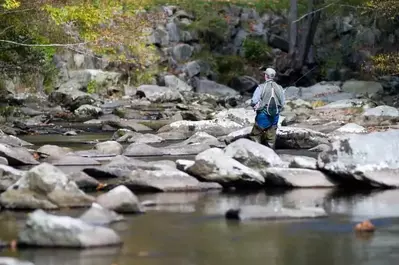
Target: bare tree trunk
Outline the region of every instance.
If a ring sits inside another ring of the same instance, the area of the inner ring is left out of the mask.
[[[290,7],[288,20],[289,26],[289,55],[292,56],[294,55],[297,43],[297,26],[296,22],[298,14],[297,10],[298,8],[297,4],[297,0],[290,0]]]
[[[314,38],[320,18],[321,11],[315,12],[315,6],[322,2],[324,0],[308,0],[308,14],[304,31],[304,33],[299,44],[297,57],[296,58],[295,66],[296,70],[300,70],[306,63],[307,58],[311,47],[312,46]]]

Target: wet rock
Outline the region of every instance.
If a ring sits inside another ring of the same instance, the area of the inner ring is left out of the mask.
[[[334,184],[321,172],[316,170],[300,168],[267,168],[265,176],[265,185],[270,186],[302,188],[327,188],[334,187]]]
[[[87,191],[95,191],[98,186],[99,186],[100,182],[92,177],[81,171],[77,172],[75,172],[68,175],[68,178],[76,183],[80,190],[81,189]]]
[[[27,261],[19,260],[15,258],[11,257],[0,257],[0,264],[5,265],[35,265],[34,263]]]
[[[71,152],[72,152],[72,149],[67,147],[61,147],[54,145],[44,145],[37,149],[37,152],[41,153],[46,154],[53,157],[62,157]]]
[[[215,120],[191,121],[177,121],[163,127],[158,130],[159,133],[170,132],[179,132],[192,135],[197,132],[205,132],[215,137],[227,135],[228,134],[242,128],[242,126],[235,122],[228,120],[215,119]]]
[[[278,128],[277,132],[276,143],[276,148],[285,149],[308,149],[324,143],[327,144],[329,143],[329,139],[327,135],[323,133],[309,129],[305,128],[293,127],[287,127],[283,126]]]
[[[144,211],[136,195],[125,186],[121,185],[116,187],[104,194],[98,196],[96,200],[98,204],[107,209],[120,213],[141,213]]]
[[[0,191],[4,191],[14,184],[16,182],[22,177],[24,176],[26,172],[21,170],[16,169],[12,167],[10,167],[6,165],[0,165]]]
[[[119,143],[115,141],[104,141],[106,142],[97,143],[94,147],[94,149],[100,152],[100,153],[114,155],[119,155],[123,153],[123,146]]]
[[[293,156],[293,157],[290,162],[289,165],[290,168],[296,168],[309,169],[316,170],[317,168],[317,159],[313,158],[314,157],[300,156]]]
[[[257,169],[263,169],[267,167],[271,167],[282,166],[283,162],[279,156],[271,149],[263,145],[257,143],[248,139],[240,139],[228,145],[224,150],[224,154],[236,160],[246,166],[250,168]]]
[[[245,166],[234,159],[224,154],[223,150],[216,148],[211,148],[199,154],[195,157],[195,164],[185,169],[188,173],[202,180],[216,182],[223,186],[250,187],[261,187],[264,182],[264,178],[256,171]]]
[[[124,220],[124,217],[118,214],[111,210],[107,209],[96,203],[93,203],[91,207],[80,216],[79,219],[89,224],[96,225],[106,225]]]
[[[399,131],[395,130],[390,130],[385,132],[376,132],[368,134],[352,134],[342,139],[332,142],[332,148],[329,150],[320,154],[318,158],[318,168],[325,172],[335,181],[342,185],[351,187],[364,185],[370,187],[399,187],[399,179],[396,177],[399,172],[398,156],[399,142]]]
[[[252,126],[251,126],[235,131],[234,131],[225,136],[220,137],[220,140],[226,142],[224,143],[229,144],[239,139],[248,139],[250,134],[252,130]]]
[[[137,95],[144,97],[150,101],[151,102],[157,103],[168,102],[179,102],[183,101],[183,97],[182,96],[176,89],[172,89],[169,87],[163,87],[155,85],[142,85],[137,88]]]
[[[7,160],[9,165],[13,166],[24,165],[34,165],[39,164],[39,162],[35,160],[31,153],[25,148],[23,147],[13,147],[7,144],[1,144],[0,142],[0,156],[5,157]]]
[[[91,225],[79,219],[66,216],[57,216],[49,214],[41,210],[37,210],[29,214],[26,223],[18,237],[18,242],[25,245],[41,247],[58,247],[85,248],[96,247],[122,244],[122,241],[116,232],[109,228]]]
[[[84,207],[88,206],[94,201],[93,197],[87,195],[79,189],[74,181],[68,179],[67,175],[59,169],[47,163],[43,163],[30,169],[27,173],[0,195],[0,201],[2,206],[9,209],[57,209],[60,207]]]
[[[331,150],[332,146],[329,144],[320,144],[314,147],[309,149],[310,152],[325,152],[329,150]]]
[[[98,107],[86,104],[81,106],[74,111],[74,113],[77,117],[84,118],[96,118],[102,114],[102,109]]]
[[[243,206],[239,208],[233,209],[228,210],[225,215],[226,219],[230,219],[243,221],[248,220],[263,220],[298,219],[309,219],[316,218],[327,217],[326,212],[321,208],[304,207],[300,208],[282,208],[276,209],[272,206],[252,205],[254,206],[249,205],[247,206]]]
[[[75,131],[68,131],[62,134],[65,136],[75,136],[79,134]]]

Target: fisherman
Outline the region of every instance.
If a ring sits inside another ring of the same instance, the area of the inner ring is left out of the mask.
[[[279,115],[285,103],[285,97],[283,88],[274,81],[276,74],[275,70],[271,68],[267,68],[264,72],[265,82],[259,85],[256,89],[251,100],[251,105],[256,112],[255,124],[254,125],[251,132],[250,137],[254,142],[260,143],[269,147],[275,150],[275,145],[278,121],[279,121]]]

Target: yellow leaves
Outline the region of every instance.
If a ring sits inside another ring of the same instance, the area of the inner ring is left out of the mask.
[[[20,7],[21,4],[20,1],[14,0],[4,0],[4,3],[2,5],[3,8],[8,10],[12,9],[16,9],[16,8]]]
[[[378,75],[386,75],[399,74],[399,52],[394,52],[396,53],[389,53],[379,54],[370,58],[371,62],[371,64],[369,67],[368,71],[374,73]]]

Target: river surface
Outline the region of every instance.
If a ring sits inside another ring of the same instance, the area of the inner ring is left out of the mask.
[[[126,220],[111,225],[122,237],[124,245],[119,247],[79,250],[36,248],[12,250],[7,249],[3,250],[2,256],[12,256],[31,261],[38,265],[219,265],[264,265],[382,265],[395,264],[399,259],[399,191],[393,190],[359,194],[344,194],[328,189],[298,189],[289,191],[268,191],[257,193],[230,193],[218,192],[137,194],[141,201],[148,200],[154,201],[158,205],[148,208],[144,215],[125,215]],[[244,205],[268,205],[289,207],[322,205],[330,215],[326,218],[314,220],[237,222],[225,220],[223,215],[227,209]],[[14,240],[25,221],[27,213],[19,212],[1,211],[0,216],[0,239],[6,241]],[[51,137],[46,139],[29,137],[23,137],[38,146],[48,143],[71,147],[71,141],[62,136],[56,139]],[[370,219],[377,229],[373,234],[357,234],[353,229],[357,222]],[[59,215],[79,216],[83,210],[69,210],[52,212]],[[90,149],[88,145],[77,144],[81,140],[87,140],[88,136],[79,138],[74,149]],[[92,139],[109,139],[109,135],[88,137]]]
[[[37,265],[177,265],[196,265],[221,264],[240,265],[244,264],[299,265],[349,265],[365,264],[376,265],[395,264],[399,258],[399,209],[398,205],[399,191],[388,191],[375,194],[342,196],[329,190],[296,190],[283,193],[232,194],[215,192],[209,193],[169,193],[139,195],[141,200],[154,200],[160,204],[141,215],[125,215],[126,221],[111,225],[123,238],[125,244],[121,247],[104,248],[87,250],[44,249],[20,249],[15,251],[5,250],[2,255],[13,256],[32,261]],[[290,206],[297,205],[310,205],[322,203],[331,216],[325,219],[293,221],[265,221],[239,222],[226,221],[222,214],[226,209],[240,205],[269,204]],[[7,241],[15,238],[19,227],[23,225],[26,213],[3,212],[0,216],[0,237]],[[356,222],[369,218],[378,227],[374,234],[357,234],[352,230]],[[55,214],[77,216],[82,212],[75,210],[68,212],[57,212]]]

